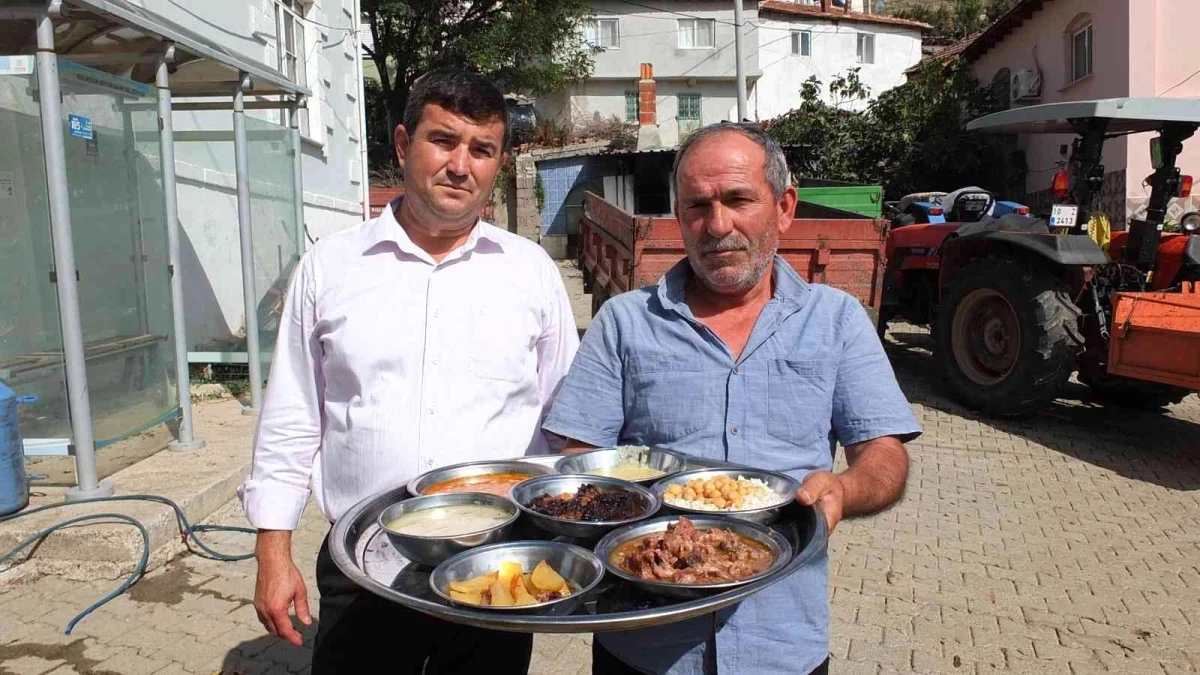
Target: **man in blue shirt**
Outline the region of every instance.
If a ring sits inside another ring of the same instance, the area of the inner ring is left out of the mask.
[[[696,455],[785,472],[803,481],[796,498],[805,505],[817,504],[831,531],[842,518],[872,514],[887,508],[903,495],[909,460],[903,444],[921,433],[865,311],[852,296],[830,287],[805,283],[776,253],[780,234],[789,228],[798,198],[779,145],[757,127],[723,123],[694,132],[678,150],[673,173],[677,214],[687,255],[656,285],[614,297],[603,306],[589,329],[544,428],[568,439],[569,450],[628,443],[665,447]],[[827,555],[823,554],[791,576],[728,611],[656,628],[595,635],[593,673],[823,673],[828,663]],[[836,443],[844,445],[849,468],[840,474],[832,473]]]

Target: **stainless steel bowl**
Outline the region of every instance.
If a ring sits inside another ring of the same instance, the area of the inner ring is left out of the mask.
[[[383,510],[377,519],[379,525],[394,548],[408,559],[424,565],[434,566],[457,554],[476,547],[505,541],[521,514],[509,499],[483,493],[444,493],[409,499],[392,505]],[[388,528],[387,523],[407,513],[438,507],[477,504],[502,508],[509,517],[503,522],[485,530],[449,537],[430,537],[402,534]]]
[[[560,474],[590,474],[594,471],[607,469],[624,464],[635,464],[662,471],[662,475],[636,481],[632,481],[648,487],[668,476],[682,471],[686,465],[686,458],[669,450],[639,446],[618,446],[609,448],[601,448],[581,453],[568,455],[558,461],[554,467]]]
[[[582,547],[562,542],[542,541],[518,541],[477,548],[460,554],[445,561],[434,569],[429,579],[433,592],[454,605],[476,609],[529,614],[543,614],[564,615],[573,613],[582,603],[587,595],[598,586],[604,575],[605,566],[595,554]],[[544,560],[577,591],[567,597],[540,603],[515,607],[487,607],[458,602],[450,597],[448,587],[451,582],[464,580],[498,570],[501,562],[518,562],[525,573],[531,573],[538,563]]]
[[[747,469],[708,469],[683,472],[657,482],[651,489],[660,499],[667,512],[684,515],[719,515],[732,517],[760,524],[767,525],[778,520],[784,507],[795,499],[795,495],[800,486],[800,482],[785,474],[761,469],[745,468]],[[669,503],[665,497],[665,491],[671,484],[682,484],[695,480],[708,480],[718,476],[733,478],[742,477],[762,480],[775,493],[779,496],[779,502],[772,506],[753,509],[715,511],[689,508]]]
[[[611,532],[596,544],[595,553],[602,561],[608,572],[655,595],[684,599],[694,599],[725,591],[757,581],[788,565],[791,559],[791,546],[784,536],[770,528],[744,520],[718,516],[688,516],[689,520],[700,530],[715,528],[727,529],[760,543],[768,548],[774,556],[771,566],[764,572],[735,581],[698,584],[676,584],[660,581],[643,579],[627,573],[611,561],[612,554],[621,544],[656,533],[666,531],[668,525],[678,522],[679,517],[669,516],[633,524]]]
[[[648,489],[634,483],[613,478],[585,475],[560,475],[539,476],[519,483],[513,487],[510,497],[520,511],[539,528],[558,535],[591,540],[597,539],[613,529],[654,516],[661,505],[660,499]],[[638,517],[612,521],[575,521],[558,518],[537,512],[526,505],[540,495],[558,495],[564,493],[575,494],[584,484],[593,484],[603,491],[614,490],[623,490],[634,494],[642,504],[643,511]]]
[[[413,479],[407,486],[409,493],[415,496],[422,496],[425,490],[438,483],[462,477],[501,473],[521,473],[533,476],[548,475],[554,473],[554,469],[546,465],[516,460],[497,460],[472,462],[447,466],[432,470]]]

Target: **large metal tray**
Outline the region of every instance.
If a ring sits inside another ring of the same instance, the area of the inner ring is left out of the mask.
[[[672,623],[708,614],[729,607],[790,575],[822,551],[827,543],[827,526],[818,510],[793,503],[786,507],[782,518],[771,526],[786,537],[794,550],[792,560],[777,572],[754,583],[695,600],[675,600],[651,595],[609,574],[573,614],[561,616],[511,614],[455,607],[433,593],[428,581],[432,568],[416,565],[394,551],[376,523],[377,515],[388,505],[411,497],[404,486],[368,498],[353,507],[337,521],[330,536],[332,559],[347,576],[368,591],[412,609],[455,623],[496,630],[548,633],[584,633],[636,629]],[[515,529],[510,540],[537,538],[575,541],[564,537],[553,537],[531,527]],[[739,466],[688,456],[688,469]],[[522,459],[552,465],[560,456],[541,456]],[[581,543],[590,549],[594,542]]]

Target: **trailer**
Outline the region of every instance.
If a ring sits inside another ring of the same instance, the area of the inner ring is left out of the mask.
[[[885,263],[884,251],[889,227],[885,220],[809,202],[799,202],[789,230],[781,235],[778,252],[806,281],[834,286],[856,297],[876,321],[882,298]],[[686,255],[678,221],[672,216],[633,216],[593,193],[585,195],[581,227],[580,267],[583,273],[585,289],[593,295],[593,314],[608,297],[656,283],[676,263]]]

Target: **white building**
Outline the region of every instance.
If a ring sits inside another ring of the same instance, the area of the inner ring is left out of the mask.
[[[362,64],[356,38],[358,0],[216,0],[182,3],[169,0],[137,0],[141,6],[222,45],[277,69],[314,95],[301,115],[304,224],[310,239],[362,222],[366,198],[364,120],[360,73]],[[220,348],[244,329],[245,315],[239,266],[236,190],[230,114],[223,112],[178,112],[175,116],[179,212],[183,235],[183,273],[187,279],[206,278],[208,288],[190,288],[185,295],[188,346],[191,350]],[[288,124],[279,111],[253,110],[246,114],[276,124]],[[256,267],[282,267],[279,260],[256,260]],[[256,234],[267,225],[256,223]]]
[[[795,108],[800,100],[800,89],[804,82],[814,76],[821,81],[824,100],[832,104],[828,89],[830,81],[856,67],[872,98],[905,82],[905,71],[921,59],[921,32],[926,24],[887,15],[850,11],[812,1],[788,0],[767,0],[759,4],[759,17],[754,35],[757,48],[757,59],[762,75],[753,91],[750,107],[757,119],[770,119]],[[868,100],[846,103],[845,109],[861,109],[867,105]],[[851,6],[862,8],[857,0]]]
[[[639,64],[651,63],[656,84],[656,118],[662,145],[675,146],[682,131],[736,117],[736,61],[734,55],[734,9],[728,0],[694,0],[655,3],[662,8],[653,10],[648,2],[633,4],[617,0],[594,0],[595,17],[587,26],[585,40],[602,50],[593,56],[594,71],[584,83],[538,102],[539,116],[562,119],[568,116],[577,122],[618,118],[634,124],[638,121]],[[744,69],[750,88],[760,74],[752,45],[753,24],[758,18],[757,2],[745,1],[743,15]]]

